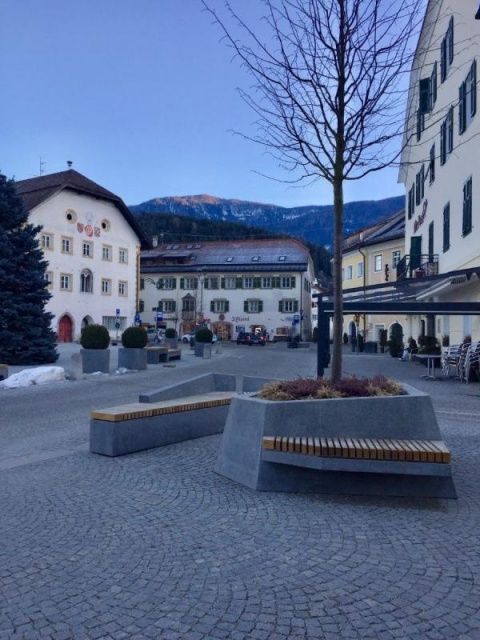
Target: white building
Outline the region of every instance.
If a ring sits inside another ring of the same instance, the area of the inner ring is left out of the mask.
[[[439,302],[472,302],[480,300],[480,285],[478,278],[480,263],[480,164],[478,160],[478,144],[480,129],[480,117],[477,106],[477,66],[480,53],[480,22],[474,19],[479,0],[429,0],[411,74],[403,151],[399,179],[406,187],[406,255],[398,267],[398,277],[443,276],[434,278],[417,297],[418,301]],[[433,317],[426,333],[450,335],[450,341],[458,343],[468,334],[480,339],[480,316],[452,316]]]
[[[286,340],[294,333],[308,339],[311,335],[311,292],[313,277],[313,265],[308,249],[298,241],[291,239],[259,240],[250,239],[215,242],[164,244],[141,254],[141,275],[140,306],[142,323],[176,329],[180,335],[192,332],[197,325],[206,325],[223,340],[234,339],[240,331],[252,332],[257,329],[266,332],[271,340]]]
[[[57,333],[59,341],[71,341],[79,338],[82,326],[94,323],[106,325],[112,336],[134,323],[137,307],[138,274],[140,249],[148,247],[148,242],[134,217],[120,198],[77,172],[71,169],[66,171],[16,182],[17,193],[22,196],[29,215],[29,222],[43,227],[39,235],[41,248],[48,263],[47,275],[52,296],[45,309],[54,314],[53,329]]]

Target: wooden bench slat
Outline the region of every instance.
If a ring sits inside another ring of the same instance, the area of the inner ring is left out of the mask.
[[[298,453],[305,455],[314,455],[320,457],[335,457],[377,460],[405,461],[410,462],[451,463],[451,453],[442,441],[411,440],[331,437],[327,438],[294,436],[274,437],[270,436],[263,439],[263,448],[273,450]]]

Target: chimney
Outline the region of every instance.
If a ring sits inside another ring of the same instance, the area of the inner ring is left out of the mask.
[[[68,160],[67,163],[68,169],[71,169],[73,164],[74,163],[70,160]]]

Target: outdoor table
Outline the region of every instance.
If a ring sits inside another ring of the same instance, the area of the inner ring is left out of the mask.
[[[422,361],[426,360],[427,364],[427,374],[421,376],[428,380],[438,380],[441,378],[437,378],[435,374],[435,362],[442,359],[442,354],[416,354],[415,359]]]

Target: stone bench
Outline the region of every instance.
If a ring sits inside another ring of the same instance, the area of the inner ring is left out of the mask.
[[[147,355],[147,364],[158,364],[168,362],[174,359],[181,359],[182,350],[178,348],[171,349],[166,346],[155,346],[151,347],[146,347]]]
[[[186,440],[221,433],[223,430],[232,398],[236,395],[236,376],[210,373],[140,395],[138,402],[92,411],[90,418],[90,452],[113,457],[152,448],[180,442]]]

